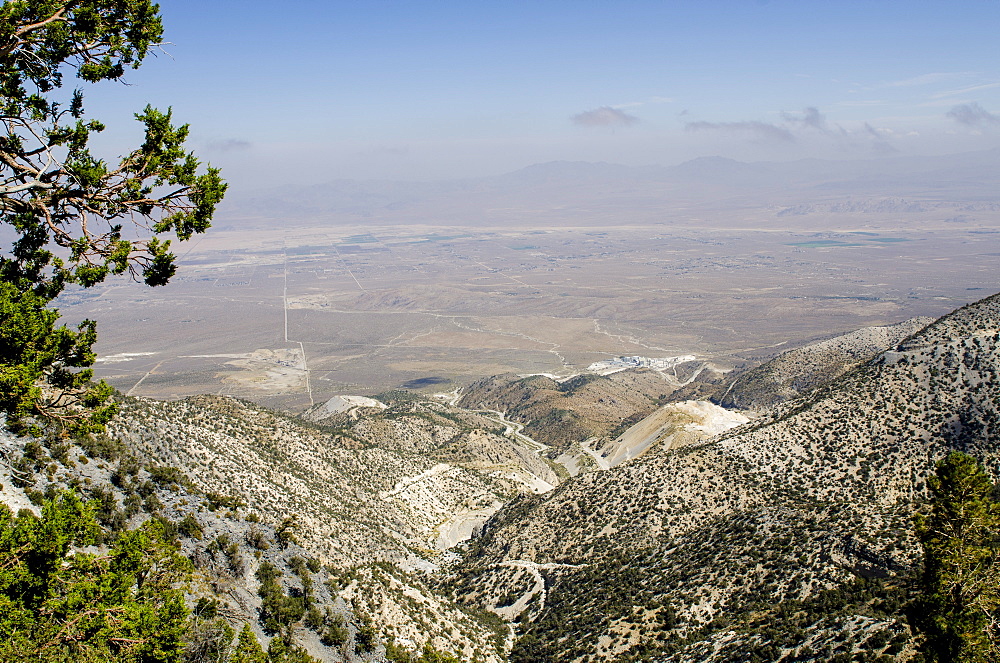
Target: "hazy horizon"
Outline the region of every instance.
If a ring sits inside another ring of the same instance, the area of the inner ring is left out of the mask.
[[[698,354],[730,363],[749,345],[759,347],[923,315],[939,315],[995,289],[1000,247],[1000,79],[993,42],[1000,4],[754,1],[585,3],[549,0],[526,4],[289,1],[280,5],[250,0],[238,6],[177,0],[162,6],[167,45],[124,81],[85,90],[88,112],[110,126],[95,144],[101,154],[128,149],[140,138],[132,114],[147,104],[172,109],[175,122],[191,123],[190,149],[221,170],[231,187],[209,234],[177,247],[180,269],[172,284],[152,292],[115,281],[86,292],[68,292],[59,305],[69,321],[91,315],[101,323],[101,374],[133,394],[173,397],[202,392],[250,395],[298,409],[327,394],[383,389],[435,377],[457,386],[490,373],[575,371],[613,353]]]
[[[1000,81],[991,39],[1000,14],[996,3],[828,3],[749,0],[690,4],[641,1],[595,4],[546,1],[520,6],[489,3],[331,3],[303,0],[274,4],[251,0],[238,7],[177,0],[162,6],[166,40],[163,53],[126,75],[127,86],[110,84],[85,89],[89,111],[111,127],[101,143],[111,153],[137,141],[131,115],[147,104],[173,108],[175,119],[192,124],[192,145],[198,155],[222,167],[234,194],[267,186],[314,184],[337,179],[434,180],[501,175],[537,163],[563,160],[672,166],[694,158],[717,155],[744,161],[790,161],[803,158],[844,159],[959,153],[1000,146]]]

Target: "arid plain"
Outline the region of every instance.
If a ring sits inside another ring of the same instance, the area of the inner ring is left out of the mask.
[[[592,362],[620,355],[666,356],[692,354],[725,367],[787,349],[790,339],[805,340],[922,315],[935,316],[990,293],[1000,269],[1000,234],[986,224],[945,221],[934,211],[917,214],[858,213],[785,215],[740,223],[708,222],[602,227],[329,226],[287,224],[270,228],[253,220],[229,224],[184,247],[181,271],[168,287],[151,290],[123,282],[66,295],[60,304],[66,319],[94,318],[100,323],[98,375],[126,394],[170,399],[198,393],[230,394],[296,412],[339,393],[372,394],[398,387],[450,390],[483,376],[507,372],[567,375],[583,371]]]
[[[199,393],[232,394],[295,413],[337,394],[370,395],[398,387],[449,392],[480,377],[503,373],[572,375],[599,360],[621,355],[656,357],[694,355],[723,369],[754,361],[809,340],[920,315],[936,317],[1000,289],[1000,150],[946,156],[866,160],[743,163],[713,156],[673,166],[629,167],[603,163],[553,162],[490,178],[435,183],[334,181],[324,185],[232,195],[210,232],[176,248],[181,268],[168,287],[148,289],[123,280],[65,294],[58,303],[67,322],[90,317],[99,324],[97,375],[128,394],[170,399]]]

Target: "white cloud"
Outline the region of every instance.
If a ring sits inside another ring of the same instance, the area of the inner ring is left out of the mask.
[[[601,127],[630,126],[640,122],[637,117],[630,115],[619,109],[609,106],[604,106],[596,109],[582,112],[572,117],[573,123],[580,126],[591,127]]]
[[[806,107],[800,115],[784,112],[781,113],[782,118],[788,123],[825,132],[827,130],[825,116],[815,107]]]
[[[935,72],[921,75],[902,80],[890,82],[883,85],[886,87],[907,87],[931,84],[972,75],[971,72]]]
[[[965,94],[976,91],[1000,87],[1000,82],[992,82],[994,83],[981,84],[960,89],[936,93],[931,97],[937,99],[940,98]]]

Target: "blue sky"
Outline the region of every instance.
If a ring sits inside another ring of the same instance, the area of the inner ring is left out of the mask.
[[[812,0],[646,1],[419,2],[357,1],[164,0],[160,5],[166,28],[167,52],[127,75],[128,87],[106,83],[87,91],[88,110],[115,127],[106,138],[110,150],[137,139],[118,128],[147,103],[174,108],[175,118],[190,123],[195,152],[223,168],[235,191],[336,179],[430,179],[498,174],[539,162],[562,159],[669,165],[699,156],[720,155],[745,160],[837,159],[958,152],[1000,146],[1000,69],[996,36],[1000,30],[1000,3],[993,1],[933,2],[821,2]]]

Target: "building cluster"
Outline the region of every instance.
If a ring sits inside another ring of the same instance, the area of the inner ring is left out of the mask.
[[[588,370],[594,372],[617,369],[638,368],[650,368],[656,370],[667,370],[684,363],[697,360],[694,355],[682,355],[673,357],[651,358],[639,356],[622,356],[596,362],[588,366]]]

